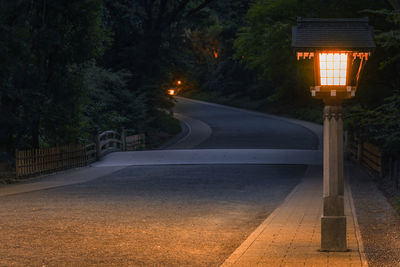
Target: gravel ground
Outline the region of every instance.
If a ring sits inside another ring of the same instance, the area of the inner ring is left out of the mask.
[[[306,166],[227,165],[188,166],[164,166],[129,167],[102,178],[85,183],[22,194],[0,197],[0,266],[188,266],[216,266],[221,264],[272,211],[278,206],[304,175]]]
[[[389,203],[372,179],[365,171],[356,166],[352,165],[349,167],[350,175],[350,184],[351,186],[358,219],[365,249],[370,266],[387,266],[400,267],[400,217]]]

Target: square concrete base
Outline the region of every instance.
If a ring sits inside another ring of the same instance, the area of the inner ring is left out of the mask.
[[[323,216],[321,219],[321,251],[347,251],[346,232],[346,216]]]

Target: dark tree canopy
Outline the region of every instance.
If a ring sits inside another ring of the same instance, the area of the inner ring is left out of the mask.
[[[398,7],[398,0],[356,0],[352,1],[334,0],[330,1],[310,0],[258,0],[254,1],[202,0],[17,0],[13,1],[0,1],[0,110],[0,152],[7,150],[11,153],[16,149],[89,141],[94,128],[102,130],[126,128],[138,132],[176,133],[180,129],[169,113],[174,104],[173,99],[165,93],[167,89],[175,88],[186,95],[243,107],[264,110],[314,120],[320,119],[320,104],[312,100],[308,93],[309,77],[299,67],[290,45],[291,26],[296,24],[297,17],[358,17],[369,16],[371,25],[376,29],[375,36],[379,46],[367,66],[356,98],[352,106],[365,110],[377,110],[371,118],[380,110],[388,111],[399,87],[399,11],[390,9]],[[180,86],[175,85],[178,80],[182,81]]]

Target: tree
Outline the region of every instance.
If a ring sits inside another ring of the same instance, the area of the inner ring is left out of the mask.
[[[2,89],[1,105],[2,111],[6,114],[13,114],[12,117],[4,118],[2,122],[7,126],[7,132],[3,132],[2,141],[7,140],[17,146],[26,147],[29,142],[31,147],[39,147],[40,142],[50,143],[69,142],[77,139],[80,126],[80,120],[81,96],[84,90],[80,65],[89,60],[102,55],[107,41],[107,36],[101,22],[102,5],[100,0],[80,0],[62,1],[32,0],[34,1],[21,0],[17,1],[2,1],[1,29],[7,33],[8,41],[1,41],[2,46],[1,57],[9,60],[3,66],[6,70],[3,75],[6,83],[1,85]],[[11,55],[8,51],[14,51]]]
[[[96,66],[95,62],[89,62],[85,69],[85,82],[87,87],[86,94],[84,98],[83,121],[86,131],[84,132],[90,135],[85,138],[89,138],[95,127],[102,130],[126,128],[127,129],[135,129],[140,132],[145,130],[146,110],[142,96],[136,96],[134,92],[127,87],[127,82],[131,77],[131,73],[124,71],[120,71],[116,72]]]
[[[400,78],[398,75],[400,72],[400,14],[399,10],[369,10],[368,13],[383,16],[389,24],[382,28],[377,29],[376,39],[379,47],[386,52],[380,63],[381,70],[387,73],[393,73],[389,80],[392,90],[390,95],[384,99],[383,103],[377,99],[373,101],[375,105],[359,105],[351,109],[348,123],[351,131],[363,139],[378,145],[385,151],[396,155],[400,155],[400,97],[399,93],[400,83]]]
[[[142,131],[152,127],[160,127],[159,123],[166,110],[172,107],[172,102],[161,89],[164,79],[177,60],[175,49],[182,38],[183,24],[195,19],[213,0],[186,0],[182,1],[164,0],[157,1],[149,0],[136,1],[130,0],[73,0],[69,1],[57,0],[17,0],[0,2],[0,78],[4,81],[0,86],[0,111],[2,112],[0,137],[3,149],[35,147],[73,142],[89,134],[93,127],[112,128],[127,127]]]
[[[373,109],[369,109],[356,106],[352,111],[349,121],[350,129],[353,134],[355,134],[363,139],[373,143],[381,147],[384,151],[399,155],[400,151],[400,95],[398,91],[393,95],[385,99],[385,103]]]
[[[148,0],[137,1],[129,0],[104,0],[106,10],[105,17],[106,25],[112,29],[114,42],[112,47],[105,55],[102,65],[113,70],[127,70],[133,75],[128,84],[129,88],[144,99],[148,117],[148,124],[152,124],[163,110],[172,108],[172,102],[165,92],[162,85],[169,75],[170,70],[180,61],[177,47],[182,38],[183,24],[190,24],[213,0],[206,0],[201,1],[195,0],[162,0],[158,1]]]
[[[212,3],[202,12],[202,18],[185,28],[185,37],[184,42],[180,51],[184,51],[185,59],[180,64],[185,73],[192,79],[191,89],[185,93],[187,95],[239,106],[258,108],[260,104],[265,96],[264,92],[260,89],[260,85],[253,71],[246,70],[238,61],[232,59],[233,51],[232,46],[238,29],[243,23],[243,17],[248,8],[250,1],[229,1],[223,0]]]
[[[236,52],[235,58],[242,61],[249,68],[257,71],[262,79],[268,81],[274,91],[269,100],[277,101],[281,103],[289,101],[290,106],[297,105],[303,105],[309,103],[308,87],[311,83],[311,77],[307,73],[301,72],[301,69],[310,70],[310,68],[296,68],[296,61],[291,48],[291,27],[296,24],[297,17],[360,17],[359,11],[367,8],[374,9],[386,6],[383,1],[345,1],[337,0],[329,1],[307,0],[276,0],[260,1],[262,0],[252,3],[246,17],[246,26],[240,29],[235,45]]]

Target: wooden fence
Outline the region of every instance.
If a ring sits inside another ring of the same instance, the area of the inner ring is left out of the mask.
[[[363,142],[358,138],[354,136],[348,136],[347,145],[347,150],[346,148],[347,154],[350,159],[357,161],[366,167],[370,170],[376,173],[383,178],[384,172],[384,168],[383,161],[384,157],[383,153],[379,149],[379,148],[367,142]]]
[[[382,178],[385,178],[389,180],[397,190],[400,190],[400,159],[392,155],[384,153],[377,147],[367,142],[364,142],[360,139],[355,136],[349,135],[347,137],[347,145],[346,149],[347,155],[350,159],[358,162],[377,175]]]
[[[16,177],[24,177],[44,174],[66,169],[85,166],[87,163],[87,158],[85,148],[83,145],[78,144],[74,145],[70,145],[57,147],[16,151]]]
[[[109,130],[101,133],[94,136],[95,142],[91,144],[85,145],[80,144],[56,147],[40,149],[35,149],[19,151],[16,151],[16,177],[25,177],[39,175],[72,168],[85,166],[99,159],[109,153],[116,151],[124,151],[141,150],[145,148],[145,135],[141,134],[126,136],[126,131],[123,130],[121,134],[113,130]]]

